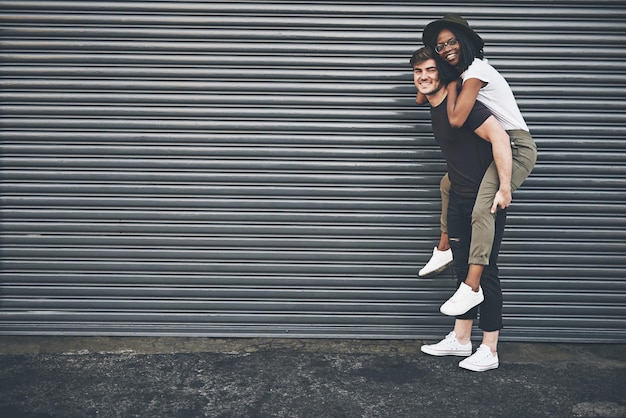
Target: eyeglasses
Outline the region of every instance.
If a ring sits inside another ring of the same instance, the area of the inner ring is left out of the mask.
[[[455,38],[453,38],[444,43],[437,44],[434,49],[437,53],[441,53],[447,46],[452,46],[457,45],[459,41]]]

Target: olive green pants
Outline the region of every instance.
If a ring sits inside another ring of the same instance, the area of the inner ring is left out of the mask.
[[[478,192],[472,214],[472,232],[469,261],[470,264],[488,265],[495,232],[495,215],[490,212],[496,194],[499,188],[499,179],[497,170],[494,162],[492,162],[485,173]],[[518,189],[530,174],[536,163],[537,153],[536,145],[529,132],[522,130],[507,130],[511,140],[512,154],[512,165],[511,188],[512,192]],[[440,187],[442,204],[441,217],[441,231],[447,234],[447,217],[450,186],[450,182],[447,172],[440,181]]]

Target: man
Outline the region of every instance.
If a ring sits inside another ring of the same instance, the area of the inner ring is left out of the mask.
[[[414,52],[410,62],[413,68],[415,86],[427,99],[431,106],[431,120],[434,135],[446,160],[451,186],[447,219],[449,239],[453,254],[455,275],[461,280],[466,277],[468,269],[469,251],[472,232],[472,212],[480,184],[489,165],[494,161],[503,181],[511,178],[510,139],[490,111],[481,102],[476,102],[465,124],[459,128],[453,128],[448,120],[446,83],[440,80],[437,65],[430,48],[422,48]],[[497,260],[506,220],[506,209],[496,212],[496,231],[489,263],[484,269],[481,278],[481,285],[484,295],[484,301],[467,312],[456,317],[454,328],[443,340],[436,344],[421,346],[423,353],[439,356],[451,355],[468,357],[458,365],[473,372],[498,368],[497,344],[502,323],[502,293],[498,275]],[[480,309],[479,327],[483,330],[482,344],[472,356],[471,329]]]

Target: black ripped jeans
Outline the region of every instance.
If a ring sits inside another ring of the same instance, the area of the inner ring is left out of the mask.
[[[502,321],[502,292],[498,272],[497,261],[506,222],[506,210],[498,210],[495,222],[495,233],[493,245],[488,265],[486,265],[481,276],[481,285],[485,298],[483,302],[466,313],[455,318],[459,319],[476,319],[480,309],[479,329],[488,332],[496,331],[503,328]],[[459,284],[465,280],[469,268],[468,264],[472,229],[472,213],[476,198],[464,198],[450,191],[450,199],[447,218],[449,239],[454,261],[453,268]]]

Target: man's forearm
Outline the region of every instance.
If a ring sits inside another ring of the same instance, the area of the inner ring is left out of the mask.
[[[504,130],[494,116],[490,116],[480,127],[475,130],[475,133],[485,140],[491,143],[494,162],[498,173],[499,183],[499,189],[494,197],[494,201],[491,212],[495,213],[497,208],[504,209],[508,207],[512,200],[511,182],[512,170],[512,154],[509,135]]]
[[[510,193],[511,187],[512,165],[512,154],[510,142],[510,139],[507,134],[506,138],[499,138],[492,142],[492,149],[494,160],[498,173],[500,184],[500,189]]]

